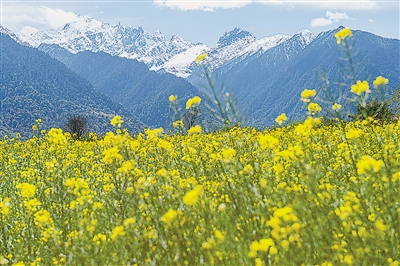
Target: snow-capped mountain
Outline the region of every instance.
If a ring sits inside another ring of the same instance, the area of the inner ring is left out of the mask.
[[[153,35],[148,33],[140,27],[136,28],[120,24],[114,25],[101,22],[93,18],[85,16],[79,16],[77,20],[57,29],[47,30],[28,35],[19,35],[20,39],[27,42],[33,47],[37,47],[41,44],[56,44],[70,52],[75,54],[79,52],[86,51],[98,52],[101,51],[109,54],[132,59],[136,59],[145,63],[151,68],[157,69],[161,65],[165,63],[172,57],[193,47],[205,45],[199,44],[193,44],[184,40],[177,34],[168,39],[160,31],[156,31]]]
[[[0,34],[3,34],[8,36],[15,41],[20,44],[26,46],[30,46],[30,45],[21,40],[18,34],[15,33],[9,29],[0,25]]]
[[[164,70],[177,76],[186,78],[190,76],[194,68],[196,68],[194,61],[197,55],[206,52],[207,54],[207,61],[210,72],[221,67],[221,66],[241,61],[245,58],[256,54],[260,54],[271,48],[276,46],[290,38],[290,36],[284,35],[276,35],[269,37],[258,39],[249,32],[243,29],[235,28],[234,30],[228,31],[222,35],[214,48],[208,48],[205,46],[199,46],[193,47],[182,53],[175,56],[170,60],[161,66]]]
[[[225,38],[226,35],[233,35],[231,34],[226,34],[220,39],[227,40],[231,45],[224,45],[219,41],[220,50],[215,47],[209,54],[207,62],[210,66],[209,68],[213,76],[221,78],[234,72],[240,73],[244,69],[248,69],[248,65],[255,65],[250,73],[245,74],[253,77],[249,79],[242,77],[242,81],[236,80],[235,86],[241,85],[247,87],[254,82],[261,82],[265,77],[266,73],[262,73],[261,68],[274,69],[274,66],[279,65],[281,62],[290,60],[295,55],[309,45],[316,37],[313,33],[304,29],[299,31],[291,37],[286,35],[276,35],[252,41],[248,46],[239,46],[244,41],[240,40],[232,42],[232,38]],[[198,75],[192,75],[186,78],[197,87],[203,87],[204,78],[202,74],[202,69]],[[252,35],[235,30],[239,35],[246,36],[249,40]],[[227,81],[222,78],[213,85],[222,86],[218,82]],[[246,95],[246,90],[238,90],[239,94],[242,92]],[[232,87],[233,83],[228,85]],[[238,48],[234,49],[235,45]],[[225,57],[229,59],[227,61]]]
[[[245,57],[250,56],[260,51],[265,51],[273,47],[290,38],[290,36],[284,35],[276,35],[269,37],[258,39],[249,32],[242,29],[236,28],[234,30],[228,31],[224,35],[220,37],[218,42],[215,48],[211,49],[208,54],[208,61],[210,65],[211,70],[216,69],[229,62],[236,59]]]
[[[194,62],[197,56],[202,53],[207,52],[211,70],[233,61],[241,60],[248,56],[263,52],[289,39],[288,35],[277,35],[258,39],[249,32],[238,28],[228,31],[220,37],[215,47],[210,48],[200,43],[194,44],[185,40],[177,34],[168,39],[158,29],[154,34],[150,34],[141,27],[137,28],[120,24],[113,25],[99,21],[93,18],[85,16],[78,16],[78,19],[59,28],[42,31],[30,35],[17,34],[18,38],[34,47],[38,47],[42,44],[55,44],[74,54],[84,51],[103,52],[113,55],[144,62],[151,70],[168,72],[180,77],[188,78],[196,66]]]
[[[175,56],[156,69],[163,69],[168,72],[180,77],[188,78],[197,66],[195,63],[196,56],[202,53],[207,53],[207,62],[209,71],[213,71],[217,69],[228,68],[241,62],[247,60],[252,60],[262,55],[270,49],[282,44],[285,48],[284,52],[289,56],[295,42],[298,47],[295,49],[302,49],[312,42],[316,36],[310,31],[305,29],[301,30],[292,36],[278,34],[268,37],[258,39],[249,32],[242,29],[237,28],[226,32],[222,35],[214,48],[210,48],[200,45],[192,47],[185,51]]]
[[[348,63],[340,60],[343,56],[343,52],[336,43],[335,33],[344,28],[343,27],[321,33],[316,37],[307,30],[300,30],[289,39],[262,53],[247,57],[240,62],[225,64],[210,74],[217,77],[213,85],[217,88],[221,88],[235,96],[239,100],[239,104],[243,109],[248,110],[251,123],[258,126],[271,125],[275,124],[275,118],[283,112],[292,120],[303,120],[307,115],[307,110],[300,98],[301,92],[306,88],[319,90],[319,100],[326,100],[323,90],[327,86],[319,75],[329,78],[330,86],[330,94],[343,105],[347,102],[342,99],[352,97],[350,89],[343,89],[343,84],[353,84],[345,69]],[[353,30],[353,38],[357,41],[357,45],[351,52],[354,64],[354,72],[357,78],[362,80],[366,79],[371,83],[377,76],[382,75],[388,78],[392,87],[395,88],[399,83],[399,40],[380,37],[367,32]],[[196,80],[190,76],[189,81],[199,87],[204,83],[204,78]],[[327,105],[322,108],[329,111],[331,106]],[[351,107],[348,101],[347,107],[349,111]],[[386,62],[379,65],[375,62]]]
[[[190,48],[185,51],[174,56],[164,64],[156,68],[156,70],[164,69],[167,72],[175,75],[179,77],[186,78],[192,74],[192,70],[195,66],[195,60],[197,56],[205,52],[208,52],[209,50],[208,46],[204,45],[198,45]],[[151,70],[155,70],[154,66]]]

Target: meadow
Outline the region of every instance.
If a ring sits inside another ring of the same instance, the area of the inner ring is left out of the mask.
[[[90,141],[76,140],[60,129],[40,130],[40,120],[32,127],[36,135],[28,140],[16,138],[0,140],[0,265],[9,265],[399,265],[400,251],[400,136],[400,122],[380,122],[371,118],[351,122],[339,121],[331,125],[324,124],[317,114],[322,107],[310,100],[316,93],[306,89],[301,96],[308,105],[309,116],[303,123],[283,125],[287,117],[283,114],[277,118],[278,127],[264,130],[236,126],[224,131],[206,133],[197,125],[184,134],[165,134],[162,129],[148,129],[134,137],[124,130],[122,118],[117,115],[111,122],[116,128],[101,138],[91,133]],[[365,84],[361,82],[351,90],[356,95],[366,94]],[[202,101],[194,97],[189,103],[188,109]],[[332,104],[333,110],[340,111],[340,104]],[[182,127],[182,123],[175,122],[176,128]]]

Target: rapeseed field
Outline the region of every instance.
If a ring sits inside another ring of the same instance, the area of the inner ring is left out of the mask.
[[[235,127],[226,132],[205,133],[192,133],[186,136],[162,134],[159,128],[134,137],[117,129],[115,133],[110,132],[102,139],[90,141],[74,141],[60,130],[52,129],[42,137],[35,137],[25,141],[14,139],[0,141],[0,212],[0,263],[12,265],[203,265],[261,265],[266,264],[289,265],[323,265],[354,264],[397,265],[399,256],[400,170],[400,123],[376,124],[369,120],[328,126],[318,125],[318,119],[309,118],[304,123],[264,131]]]
[[[0,265],[348,265],[398,265],[400,256],[400,136],[400,122],[382,123],[371,118],[360,121],[347,122],[341,121],[332,125],[323,124],[317,115],[322,107],[310,100],[316,93],[307,89],[301,96],[308,105],[309,116],[303,123],[283,125],[287,118],[284,114],[277,117],[278,128],[261,130],[251,128],[233,127],[228,130],[204,133],[199,125],[185,134],[165,134],[162,129],[150,129],[133,137],[124,131],[122,118],[117,116],[111,122],[115,127],[115,132],[110,132],[101,138],[92,134],[89,141],[75,140],[58,128],[40,132],[40,121],[34,126],[35,136],[28,140],[17,139],[0,139]],[[368,91],[363,82],[351,88],[357,96]],[[188,108],[201,102],[196,98],[188,104]],[[334,111],[339,111],[342,107],[336,103],[331,106]],[[340,35],[340,41],[347,36]],[[174,125],[181,127],[181,122]]]

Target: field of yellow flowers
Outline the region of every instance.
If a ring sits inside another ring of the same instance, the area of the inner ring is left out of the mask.
[[[76,140],[59,128],[40,132],[40,119],[33,127],[34,137],[25,141],[18,138],[0,140],[0,265],[272,265],[400,265],[400,122],[381,123],[371,118],[355,122],[345,122],[339,119],[340,104],[332,102],[332,109],[339,118],[334,125],[324,125],[317,115],[323,108],[311,99],[317,91],[305,89],[301,95],[310,115],[303,123],[282,126],[287,119],[284,113],[276,118],[278,128],[262,130],[250,128],[233,127],[229,130],[204,133],[198,124],[184,133],[182,120],[174,121],[174,127],[181,130],[173,135],[163,133],[163,128],[148,130],[134,137],[122,129],[122,119],[117,115],[110,123],[117,128],[100,139],[91,134],[90,141]],[[350,88],[361,104],[370,91],[367,81],[357,81]],[[346,28],[336,34],[338,44],[347,42],[342,40],[351,35],[351,31]],[[195,108],[202,100],[196,96],[187,102],[186,109]],[[388,79],[379,76],[374,82],[374,88],[388,84]],[[173,106],[177,98],[171,95],[169,99]],[[204,54],[199,56],[199,61],[205,58]]]
[[[163,134],[161,129],[148,130],[134,137],[118,129],[101,139],[90,141],[75,141],[58,129],[52,129],[43,136],[24,141],[16,139],[0,140],[0,264],[11,265],[247,265],[342,265],[398,265],[400,241],[400,196],[400,123],[377,125],[370,120],[326,126],[319,125],[319,119],[310,117],[304,123],[262,131],[236,127],[226,132],[206,133],[190,133],[186,136]]]

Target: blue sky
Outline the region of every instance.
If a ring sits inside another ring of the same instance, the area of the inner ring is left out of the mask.
[[[90,16],[100,21],[115,24],[120,23],[136,27],[142,26],[147,32],[152,33],[158,29],[165,35],[169,37],[177,33],[185,39],[194,43],[201,42],[213,47],[223,33],[236,27],[248,30],[258,38],[279,34],[292,35],[302,29],[310,29],[314,34],[336,28],[340,25],[371,32],[381,36],[399,39],[399,0],[383,1],[379,0],[349,1],[337,1],[261,0],[257,1],[251,0],[208,0],[204,1],[194,0],[94,1],[89,0],[83,1],[29,1],[1,0],[1,24],[10,29],[17,32],[30,32],[59,27],[70,21],[75,19],[77,14]]]

